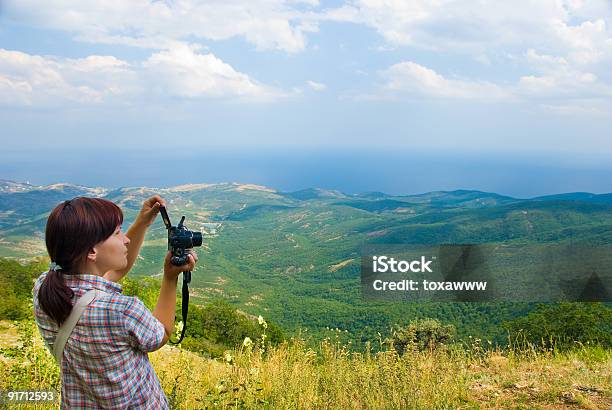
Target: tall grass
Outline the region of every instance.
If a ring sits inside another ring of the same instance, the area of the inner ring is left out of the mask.
[[[612,351],[598,346],[580,345],[569,351],[539,350],[530,345],[510,344],[510,349],[494,349],[475,340],[466,346],[453,345],[423,352],[409,345],[402,356],[391,345],[381,340],[377,348],[355,353],[335,339],[325,339],[314,350],[304,338],[297,337],[275,347],[256,341],[227,352],[222,359],[209,359],[181,349],[167,346],[149,355],[172,407],[178,409],[221,408],[290,408],[375,409],[410,408],[418,409],[475,408],[611,408]],[[59,389],[58,369],[39,337],[34,324],[30,322],[18,326],[18,341],[11,347],[4,347],[0,353],[0,389]]]

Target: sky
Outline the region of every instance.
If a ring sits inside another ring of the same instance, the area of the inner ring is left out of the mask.
[[[391,0],[331,1],[301,0],[145,1],[0,0],[0,138],[2,144],[0,178],[48,182],[52,175],[70,182],[139,185],[168,173],[165,152],[179,159],[185,153],[203,163],[215,156],[215,166],[192,170],[193,183],[214,179],[274,184],[293,189],[316,183],[325,187],[359,191],[383,189],[408,192],[469,187],[518,195],[575,191],[612,192],[612,137],[612,3],[606,0],[470,1]],[[400,161],[437,168],[409,184],[390,163]],[[344,177],[332,171],[335,160],[347,166]],[[77,170],[69,159],[76,156],[89,167]],[[317,179],[311,173],[315,165],[330,170]],[[145,152],[158,163],[148,172]],[[48,172],[49,160],[61,173]],[[385,153],[392,153],[397,161],[385,161]],[[364,160],[373,172],[363,174]]]

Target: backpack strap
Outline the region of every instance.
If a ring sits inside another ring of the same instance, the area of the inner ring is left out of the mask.
[[[61,364],[64,348],[72,332],[87,306],[95,299],[98,293],[99,292],[94,289],[88,291],[82,296],[80,297],[72,308],[71,312],[59,329],[53,347],[53,354],[61,370]]]

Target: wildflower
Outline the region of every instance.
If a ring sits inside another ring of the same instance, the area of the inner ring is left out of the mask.
[[[225,384],[224,380],[220,380],[219,382],[215,387],[218,393],[222,393],[227,391],[227,388]]]
[[[232,355],[228,352],[226,352],[224,356],[225,361],[230,364],[232,363],[233,359]]]
[[[179,321],[176,326],[175,334],[178,339],[180,336],[184,325],[182,321]]]
[[[243,342],[243,347],[249,347],[253,345],[253,343],[249,336],[245,337],[245,338]]]
[[[258,319],[258,323],[265,329],[267,329],[267,323],[261,315],[259,315]]]

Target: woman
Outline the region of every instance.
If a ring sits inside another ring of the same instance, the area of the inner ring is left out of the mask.
[[[123,215],[119,207],[106,199],[78,197],[60,204],[48,216],[45,237],[47,250],[51,259],[50,269],[39,277],[33,289],[35,319],[48,348],[52,350],[59,327],[66,321],[77,299],[92,289],[98,290],[97,296],[85,309],[65,344],[60,365],[62,381],[62,408],[163,409],[169,406],[157,376],[151,366],[147,353],[158,349],[166,343],[173,332],[177,281],[181,272],[194,269],[198,256],[191,250],[188,264],[178,267],[170,265],[170,252],[166,255],[160,293],[155,310],[151,313],[137,297],[129,297],[122,294],[122,287],[117,282],[127,274],[137,257],[147,229],[154,221],[164,200],[156,195],[145,201],[139,214],[126,234],[121,231]]]

